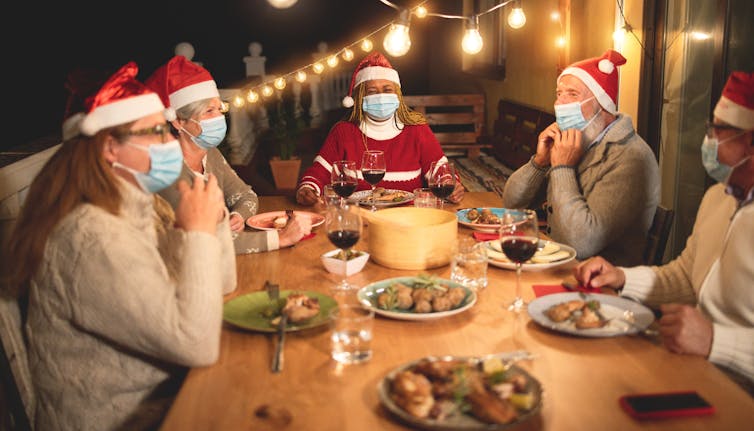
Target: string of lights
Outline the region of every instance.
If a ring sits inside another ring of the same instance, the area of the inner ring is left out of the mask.
[[[508,24],[515,29],[521,28],[527,21],[521,5],[521,0],[508,0],[495,5],[484,11],[468,16],[451,15],[434,12],[429,12],[426,6],[428,0],[423,1],[411,8],[402,8],[388,0],[379,0],[384,4],[399,11],[397,18],[334,52],[292,71],[252,86],[246,86],[237,95],[232,98],[231,103],[237,108],[243,107],[246,103],[255,104],[262,98],[270,98],[275,94],[275,90],[281,91],[285,89],[289,81],[294,80],[299,83],[304,83],[308,77],[308,73],[312,72],[317,75],[322,74],[328,67],[332,69],[339,65],[341,59],[347,62],[351,61],[355,58],[354,50],[360,49],[366,53],[370,52],[374,46],[373,37],[388,28],[388,31],[383,40],[383,47],[387,54],[394,57],[398,57],[406,54],[410,50],[411,44],[409,33],[411,16],[422,19],[428,16],[449,19],[459,19],[465,21],[465,30],[461,45],[464,52],[471,55],[479,53],[483,46],[483,40],[479,31],[479,17],[497,10],[512,3],[512,9],[508,17]]]

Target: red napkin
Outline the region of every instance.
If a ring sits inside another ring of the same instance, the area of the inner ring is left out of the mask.
[[[303,241],[314,237],[317,234],[314,232],[310,232],[310,234],[303,236],[300,241]]]
[[[561,285],[533,285],[532,288],[534,292],[536,297],[540,297],[545,295],[557,293],[569,292],[570,291]],[[597,288],[589,288],[580,285],[576,287],[575,291],[581,291],[587,293],[601,293],[601,289]]]
[[[485,241],[496,240],[500,237],[498,233],[491,232],[487,232],[475,231],[472,234],[474,238],[478,241]]]

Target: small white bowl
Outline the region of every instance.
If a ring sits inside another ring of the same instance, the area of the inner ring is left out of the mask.
[[[336,257],[340,250],[336,249],[324,253],[321,257],[322,262],[328,272],[339,275],[344,275],[344,265],[346,266],[345,270],[346,276],[349,276],[359,272],[363,269],[370,256],[366,251],[359,251],[360,255],[344,262],[343,260]]]

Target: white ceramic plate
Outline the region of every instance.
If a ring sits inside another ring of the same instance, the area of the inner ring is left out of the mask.
[[[491,208],[480,207],[476,208],[470,208],[460,209],[456,211],[456,215],[460,224],[474,230],[485,232],[498,232],[500,229],[500,224],[488,224],[474,223],[469,220],[467,215],[470,210],[476,209],[480,212],[485,209],[489,209],[496,216],[500,217],[504,214],[505,210],[504,208]]]
[[[528,261],[522,264],[522,271],[539,271],[559,266],[575,259],[576,255],[576,250],[569,246],[552,241],[540,240],[539,243],[540,250],[532,259],[546,259],[548,255],[559,256],[563,257],[550,262],[541,261],[539,262]],[[490,265],[505,269],[516,270],[515,264],[507,258],[501,250],[499,240],[485,241],[485,246],[487,250]]]
[[[253,215],[246,220],[246,224],[251,227],[260,230],[275,230],[273,222],[276,218],[285,216],[285,211],[275,211]],[[325,220],[324,216],[316,213],[304,211],[294,211],[294,216],[310,217],[312,224],[312,228],[321,225]]]
[[[380,201],[379,199],[375,201],[375,207],[379,208],[396,206],[405,204],[413,201],[414,197],[413,193],[406,191],[394,189],[385,189],[385,193],[398,193],[401,195],[399,200],[395,201]],[[371,190],[364,190],[353,193],[348,199],[349,202],[356,203],[363,206],[371,206]]]
[[[396,404],[390,396],[391,384],[396,375],[402,371],[412,368],[421,361],[426,359],[435,362],[443,362],[460,360],[469,362],[474,365],[479,365],[486,359],[490,357],[498,357],[504,362],[509,359],[517,357],[518,352],[496,354],[483,357],[459,357],[451,356],[422,358],[402,365],[390,371],[378,385],[378,392],[381,403],[394,415],[413,428],[436,431],[497,431],[515,428],[538,413],[542,405],[542,386],[539,381],[523,369],[515,365],[511,365],[506,372],[515,375],[523,375],[526,381],[525,385],[526,391],[533,394],[534,398],[533,406],[530,410],[519,412],[519,416],[509,424],[487,424],[468,414],[453,416],[440,420],[419,418],[412,415]]]
[[[477,299],[476,293],[460,284],[446,279],[437,279],[438,282],[451,287],[460,287],[467,291],[466,296],[459,306],[451,310],[439,312],[422,313],[418,313],[411,311],[388,310],[382,309],[377,306],[377,298],[382,293],[391,285],[399,282],[411,286],[417,279],[417,277],[398,277],[387,279],[370,284],[360,289],[357,293],[358,300],[366,307],[372,309],[375,313],[386,317],[403,320],[427,320],[445,317],[460,313],[472,307],[475,303]]]
[[[572,300],[584,299],[579,292],[566,292],[541,296],[528,304],[528,313],[533,320],[542,326],[559,332],[586,337],[609,337],[632,334],[636,333],[645,329],[654,321],[654,315],[650,309],[640,303],[618,296],[602,294],[586,294],[587,300],[596,300],[600,302],[600,312],[609,321],[603,328],[577,329],[572,321],[554,322],[547,317],[546,310],[555,305]],[[632,324],[622,318],[626,310],[632,311],[634,320]]]

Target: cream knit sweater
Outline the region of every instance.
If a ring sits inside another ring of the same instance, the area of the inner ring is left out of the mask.
[[[622,295],[636,299],[651,305],[672,302],[697,304],[698,308],[713,322],[713,342],[709,360],[743,375],[754,384],[754,204],[750,203],[737,210],[735,199],[724,192],[724,185],[719,184],[710,188],[705,194],[700,206],[692,233],[682,254],[666,266],[623,268],[626,275],[626,282]]]
[[[121,180],[123,199],[120,215],[115,216],[95,206],[82,204],[62,220],[48,238],[42,263],[31,284],[26,328],[29,345],[29,361],[37,398],[36,427],[42,430],[84,430],[147,429],[158,425],[180,384],[186,368],[212,364],[218,359],[222,318],[223,291],[233,291],[236,285],[234,252],[226,217],[215,235],[199,232],[187,232],[163,225],[156,229],[157,219],[153,205],[154,197]]]

